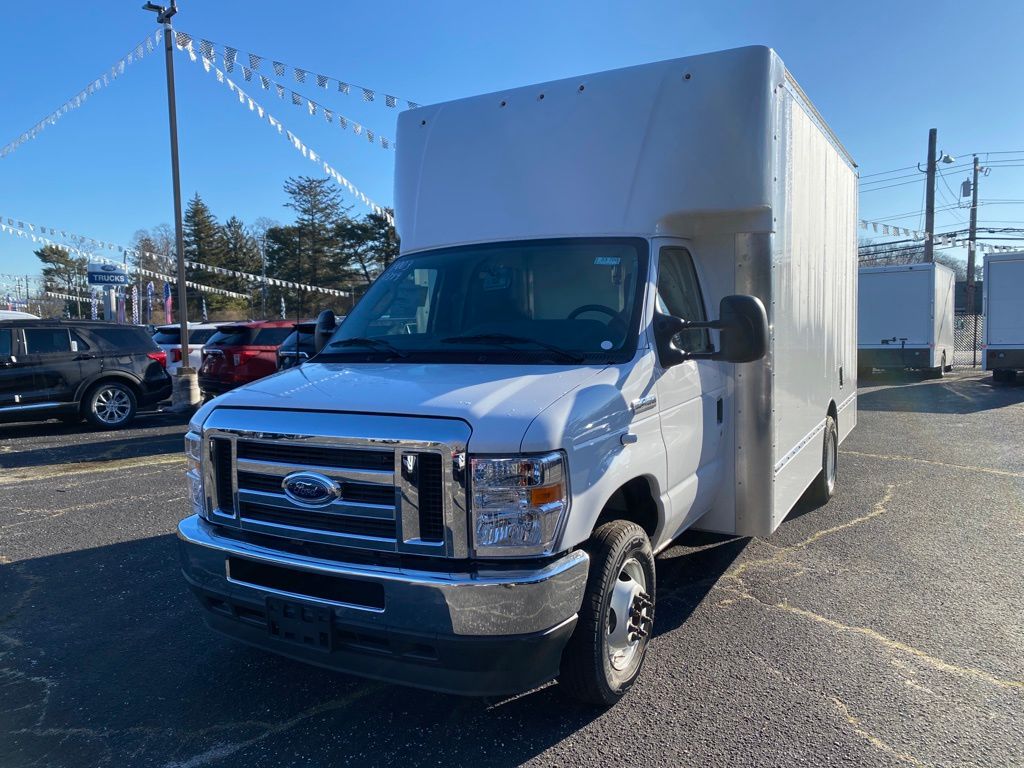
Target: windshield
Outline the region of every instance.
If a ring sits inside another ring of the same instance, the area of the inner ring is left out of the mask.
[[[615,362],[630,359],[636,348],[640,299],[646,268],[647,246],[644,240],[629,238],[596,238],[515,242],[468,246],[414,254],[400,258],[373,284],[321,353],[320,360],[382,358],[421,362],[425,359],[489,363]]]

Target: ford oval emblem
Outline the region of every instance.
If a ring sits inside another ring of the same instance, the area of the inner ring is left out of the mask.
[[[290,474],[285,477],[282,482],[282,487],[286,496],[292,501],[303,506],[316,507],[325,507],[341,497],[341,487],[339,483],[319,473],[303,471]]]

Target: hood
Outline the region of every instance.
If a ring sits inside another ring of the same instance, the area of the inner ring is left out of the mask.
[[[235,407],[346,411],[372,414],[428,416],[462,419],[472,427],[471,450],[480,453],[518,451],[528,428],[538,415],[557,400],[599,374],[606,366],[553,366],[367,363],[306,363],[301,366],[254,382],[219,397],[211,404],[215,407]]]

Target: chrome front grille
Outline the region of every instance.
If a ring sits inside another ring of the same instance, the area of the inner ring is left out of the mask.
[[[211,415],[204,430],[207,452],[206,472],[207,516],[210,521],[260,533],[356,548],[462,557],[467,555],[464,464],[468,429],[460,422],[360,415],[218,410]],[[295,472],[313,472],[335,483],[340,496],[321,507],[298,503],[283,490],[284,479]],[[430,431],[438,431],[440,439],[426,439]]]

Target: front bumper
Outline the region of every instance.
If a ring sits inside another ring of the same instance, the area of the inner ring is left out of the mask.
[[[434,572],[351,564],[285,552],[219,534],[218,529],[195,515],[180,522],[178,532],[183,574],[204,608],[207,623],[215,630],[258,647],[321,666],[386,681],[466,695],[502,695],[525,691],[557,676],[562,651],[575,626],[587,578],[589,559],[584,551],[575,551],[539,567],[479,569],[464,573]],[[275,621],[282,607],[309,617],[307,630],[281,632]]]

